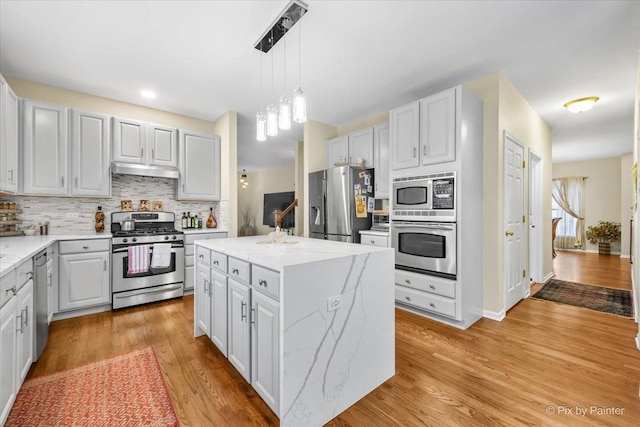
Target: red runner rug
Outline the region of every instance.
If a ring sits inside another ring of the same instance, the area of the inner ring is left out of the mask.
[[[155,353],[152,346],[108,359],[49,375],[30,379],[23,383],[6,423],[6,427],[15,426],[124,426],[177,426],[178,422],[169,397]]]

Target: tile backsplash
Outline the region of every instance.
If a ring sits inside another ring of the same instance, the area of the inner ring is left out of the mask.
[[[138,200],[148,200],[151,208],[151,201],[158,200],[163,202],[163,211],[174,212],[176,216],[176,227],[181,228],[180,220],[183,212],[190,212],[194,215],[201,211],[204,222],[208,216],[209,208],[213,207],[215,217],[218,224],[218,228],[227,229],[228,219],[228,201],[213,202],[175,201],[175,180],[167,178],[161,178],[126,175],[112,175],[112,198],[51,197],[40,197],[26,196],[0,197],[0,201],[18,203],[18,208],[23,210],[19,216],[25,226],[32,224],[49,221],[49,234],[82,233],[88,233],[95,232],[94,225],[94,215],[100,205],[105,213],[105,232],[110,231],[110,213],[121,211],[120,200],[132,200],[134,211],[137,210]],[[67,218],[67,213],[78,213],[79,218]]]

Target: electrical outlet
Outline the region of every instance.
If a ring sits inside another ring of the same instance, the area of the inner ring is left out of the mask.
[[[327,311],[332,311],[337,309],[341,307],[342,305],[342,297],[343,296],[339,295],[337,296],[329,297],[327,300]]]
[[[75,219],[79,218],[79,213],[77,212],[67,212],[66,214],[66,218],[69,219]]]

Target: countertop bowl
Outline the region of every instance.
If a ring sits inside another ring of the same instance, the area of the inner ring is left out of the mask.
[[[35,235],[36,231],[36,228],[34,227],[31,227],[23,229],[23,233],[28,236],[31,236]]]

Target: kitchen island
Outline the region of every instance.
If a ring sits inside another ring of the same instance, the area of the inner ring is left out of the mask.
[[[269,244],[266,236],[196,241],[196,259],[194,336],[207,335],[272,409],[284,426],[321,425],[329,421],[395,374],[394,310],[394,249],[294,237],[288,237],[285,244]]]

